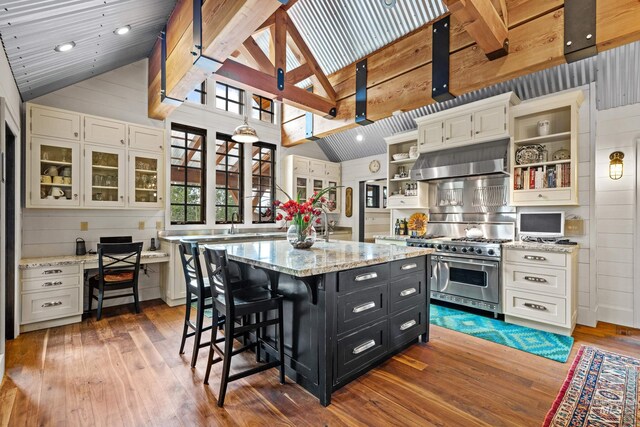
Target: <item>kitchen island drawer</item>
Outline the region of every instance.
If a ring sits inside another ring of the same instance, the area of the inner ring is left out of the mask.
[[[529,319],[551,324],[564,326],[567,321],[566,316],[567,314],[566,299],[551,296],[534,294],[515,290],[506,289],[505,314],[526,319]]]
[[[390,264],[390,277],[393,278],[399,275],[406,274],[414,273],[418,271],[425,270],[426,260],[425,255],[420,257],[408,258],[403,260],[395,261]]]
[[[68,265],[62,265],[45,267],[29,268],[22,270],[22,279],[49,278],[58,276],[73,275],[79,275],[81,271],[81,267],[80,264],[70,264]]]
[[[356,332],[337,341],[337,378],[333,381],[336,384],[383,356],[387,353],[388,345],[388,322],[386,316],[383,320],[360,331]]]
[[[513,263],[534,265],[543,266],[547,266],[566,267],[566,257],[564,253],[557,253],[542,251],[518,249],[509,249],[506,250],[506,262]]]
[[[80,305],[80,287],[76,287],[36,293],[29,293],[21,295],[22,324],[26,324],[34,322],[82,314],[82,308]]]
[[[343,271],[339,273],[338,278],[339,292],[348,292],[355,289],[358,289],[386,282],[389,276],[389,264],[377,264],[369,266]]]
[[[522,290],[543,293],[558,296],[566,296],[566,270],[562,269],[545,268],[519,264],[505,263],[505,286]]]
[[[37,291],[43,291],[71,287],[80,287],[80,275],[72,275],[74,276],[46,277],[36,279],[24,280],[22,282],[22,292]]]
[[[337,334],[349,331],[386,316],[388,311],[388,290],[387,283],[373,287],[346,294],[342,294],[337,297]]]
[[[419,335],[426,332],[426,305],[417,305],[390,317],[389,322],[389,345],[390,349],[396,348],[406,344],[412,340],[416,340]]]
[[[389,283],[389,312],[393,313],[408,307],[421,303],[426,304],[425,288],[426,278],[425,272],[423,271],[415,274],[400,276]]]

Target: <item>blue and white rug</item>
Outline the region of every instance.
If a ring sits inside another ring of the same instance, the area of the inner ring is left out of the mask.
[[[430,308],[430,323],[439,326],[490,341],[563,363],[567,360],[574,342],[573,337],[556,334],[537,330],[517,325],[509,324],[503,321],[432,304]]]

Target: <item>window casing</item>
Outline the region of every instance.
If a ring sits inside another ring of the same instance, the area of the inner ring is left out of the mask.
[[[186,100],[193,103],[204,105],[206,105],[206,97],[207,93],[206,88],[206,79],[199,87],[195,89],[187,95]]]
[[[244,115],[244,102],[245,94],[244,90],[222,83],[216,81],[215,100],[216,108],[236,114],[240,115]]]
[[[252,145],[252,223],[271,223],[275,222],[275,218],[273,205],[275,194],[275,168],[276,146],[271,144],[259,142]]]
[[[244,148],[243,144],[233,141],[229,135],[217,133],[216,138],[215,165],[216,176],[215,203],[216,223],[231,223],[232,219],[236,223],[243,223],[243,201],[244,197],[243,184],[243,170]],[[238,213],[238,217],[231,218],[234,213]]]
[[[170,218],[171,224],[205,224],[206,188],[206,130],[194,128],[178,124],[172,124],[171,142],[170,193]]]
[[[275,115],[274,110],[274,102],[273,100],[259,95],[253,94],[252,99],[252,118],[265,122],[270,123],[274,123],[274,119]]]

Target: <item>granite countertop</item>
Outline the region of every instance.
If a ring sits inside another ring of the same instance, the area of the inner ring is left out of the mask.
[[[374,239],[394,240],[397,241],[404,241],[410,238],[411,238],[411,236],[405,235],[373,235]]]
[[[159,237],[160,240],[166,241],[172,243],[179,243],[179,241],[183,239],[201,242],[222,242],[238,240],[258,240],[281,239],[286,239],[286,231],[271,231],[269,232],[246,232],[234,234],[210,234],[204,235],[190,234],[166,236]]]
[[[43,267],[47,267],[78,264],[89,262],[97,262],[97,254],[87,254],[81,256],[71,255],[67,255],[44,257],[22,258],[19,264],[19,269],[25,269]],[[157,251],[142,251],[141,258],[151,259],[152,258],[160,258],[169,257],[168,253]]]
[[[511,241],[513,242],[504,243],[501,247],[508,249],[538,250],[539,251],[561,253],[571,253],[578,250],[581,247],[578,245],[563,245],[551,243],[526,242],[524,241]]]
[[[295,249],[286,241],[271,241],[228,243],[222,245],[227,249],[228,257],[232,260],[300,277],[310,276],[351,269],[359,267],[426,255],[433,253],[433,249],[398,246],[377,245],[368,243],[348,242],[316,242],[312,248],[304,250],[300,249]]]

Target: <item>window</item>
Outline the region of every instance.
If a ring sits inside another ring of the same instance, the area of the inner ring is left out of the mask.
[[[170,218],[172,224],[205,224],[205,175],[206,131],[177,124],[172,124],[171,143],[171,175],[170,198],[171,207]]]
[[[253,223],[273,223],[275,219],[273,206],[275,190],[275,153],[276,147],[270,144],[258,142],[252,145],[252,201]]]
[[[252,118],[260,120],[264,122],[270,123],[274,123],[274,104],[273,100],[254,94],[252,100]]]
[[[233,87],[222,83],[216,82],[216,108],[231,112],[240,115],[244,114],[244,90]]]
[[[379,185],[372,185],[366,184],[366,208],[380,208],[380,202]]]
[[[187,95],[186,100],[193,103],[205,105],[206,103],[206,80],[200,86],[200,87],[195,89]]]
[[[216,151],[215,155],[216,169],[216,188],[215,192],[216,220],[217,223],[243,222],[242,216],[243,198],[243,166],[242,162],[243,156],[243,145],[232,140],[230,136],[218,133],[216,136]],[[237,213],[237,217],[233,216]]]

